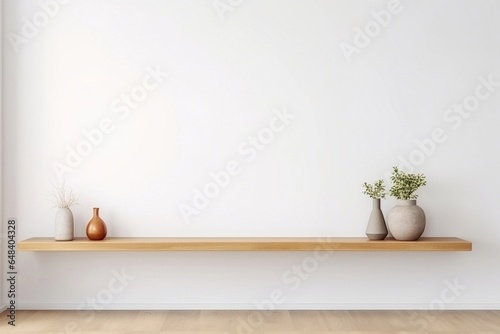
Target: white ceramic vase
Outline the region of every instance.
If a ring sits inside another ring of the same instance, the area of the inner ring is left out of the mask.
[[[380,207],[381,199],[372,199],[372,209],[367,226],[365,233],[370,240],[383,240],[387,236],[388,232],[386,225],[385,219]]]
[[[69,208],[59,208],[56,214],[55,221],[55,241],[70,241],[74,239],[74,220],[72,212]]]
[[[389,213],[388,218],[388,226],[392,235],[396,240],[407,241],[411,241],[418,240],[424,231],[426,223],[426,218],[423,209],[416,204],[416,200],[397,200],[396,206],[393,207]]]

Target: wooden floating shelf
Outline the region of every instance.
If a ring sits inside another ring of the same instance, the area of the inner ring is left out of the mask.
[[[344,251],[472,251],[472,242],[453,237],[423,237],[416,241],[397,241],[390,238],[380,241],[371,241],[366,238],[337,237],[333,238],[323,237],[217,237],[187,237],[154,238],[110,237],[100,241],[91,241],[86,238],[76,238],[72,241],[56,241],[52,238],[43,238],[38,237],[25,240],[18,243],[17,247],[19,251],[45,251],[56,252],[79,251],[308,251],[321,250]]]

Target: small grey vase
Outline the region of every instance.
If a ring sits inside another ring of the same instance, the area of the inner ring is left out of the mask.
[[[380,207],[381,199],[372,199],[372,212],[371,212],[365,233],[370,240],[383,240],[387,236],[388,232],[386,225],[385,219]]]
[[[393,207],[390,212],[388,218],[388,223],[389,229],[392,235],[396,240],[405,241],[413,241],[418,240],[423,233],[426,225],[426,219],[425,214],[422,208],[416,204],[416,200],[397,200],[396,206]]]

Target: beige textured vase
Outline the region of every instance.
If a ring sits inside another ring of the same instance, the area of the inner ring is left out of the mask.
[[[388,226],[392,235],[396,240],[407,241],[411,241],[418,240],[424,231],[426,223],[426,218],[423,209],[416,204],[416,200],[397,200],[396,206],[393,207],[389,213],[388,218]]]
[[[93,208],[93,216],[92,218],[87,225],[86,232],[87,237],[91,240],[102,240],[106,237],[107,233],[107,229],[105,224],[103,220],[99,217],[99,208]]]
[[[69,208],[59,208],[56,214],[55,223],[55,235],[54,239],[57,241],[70,241],[74,239],[74,220],[72,212]]]

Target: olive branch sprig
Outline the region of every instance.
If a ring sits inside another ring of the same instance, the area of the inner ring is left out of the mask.
[[[364,192],[362,192],[370,197],[370,198],[375,199],[385,199],[386,193],[384,181],[382,179],[378,180],[373,184],[369,184],[366,182],[363,183]]]
[[[426,185],[426,180],[425,175],[421,174],[412,174],[401,171],[397,167],[393,167],[393,171],[391,177],[392,185],[390,189],[390,195],[400,200],[417,200],[418,195],[413,193],[419,188]]]

